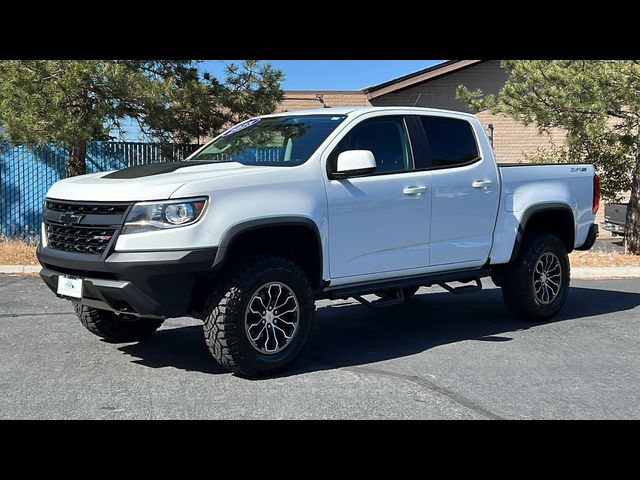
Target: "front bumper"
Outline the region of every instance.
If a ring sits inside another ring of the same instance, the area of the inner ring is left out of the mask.
[[[43,267],[40,275],[52,291],[56,294],[59,275],[66,275],[83,279],[83,297],[79,302],[92,307],[140,316],[169,318],[190,315],[192,311],[193,290],[197,280],[212,272],[217,249],[213,248],[193,250],[134,252],[115,252],[105,257],[94,255],[62,251],[39,245],[37,249],[37,256]]]

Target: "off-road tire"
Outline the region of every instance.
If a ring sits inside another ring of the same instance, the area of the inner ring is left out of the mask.
[[[570,279],[570,266],[565,244],[557,237],[550,234],[538,234],[525,240],[514,262],[505,266],[500,279],[503,298],[509,311],[516,317],[523,320],[538,322],[547,320],[556,315],[565,303],[569,289]],[[538,260],[547,252],[554,253],[560,262],[562,277],[559,292],[553,301],[547,305],[541,304],[536,297],[533,282],[533,273]]]
[[[305,274],[297,265],[283,258],[263,255],[249,258],[234,268],[221,279],[206,302],[204,326],[205,341],[214,359],[227,369],[246,377],[256,377],[274,373],[288,367],[299,356],[310,337],[315,309],[315,304],[311,285]],[[252,346],[245,331],[245,313],[247,304],[258,289],[267,282],[281,282],[290,288],[297,298],[299,309],[298,329],[290,343],[280,352],[273,354],[263,354]]]
[[[111,342],[129,342],[138,341],[148,336],[157,330],[163,323],[163,319],[137,318],[132,318],[124,319],[116,313],[87,306],[75,303],[74,308],[75,312],[83,326],[89,331],[95,335]]]

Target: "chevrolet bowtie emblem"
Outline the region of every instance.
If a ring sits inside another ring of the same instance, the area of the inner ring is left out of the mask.
[[[62,215],[61,214],[60,220],[61,222],[68,226],[74,224],[78,224],[84,217],[84,215],[78,214],[72,213],[74,212],[67,212]]]

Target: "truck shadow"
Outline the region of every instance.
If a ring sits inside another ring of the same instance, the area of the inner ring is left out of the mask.
[[[292,368],[276,376],[283,377],[315,371],[362,365],[416,354],[438,346],[461,341],[506,342],[511,341],[510,332],[533,329],[540,325],[517,321],[506,311],[498,288],[457,297],[443,292],[426,293],[428,289],[422,289],[416,297],[403,305],[375,310],[350,301],[321,302],[318,306],[312,339],[305,352]],[[204,342],[201,325],[160,330],[143,342],[119,347],[120,351],[135,358],[135,363],[154,368],[170,367],[213,374],[228,373],[212,359]],[[556,323],[633,309],[640,305],[640,294],[588,288],[571,288],[567,302],[562,312],[549,323]]]

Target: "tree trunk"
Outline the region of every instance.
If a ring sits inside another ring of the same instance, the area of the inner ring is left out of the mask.
[[[632,184],[630,200],[627,209],[625,233],[625,252],[637,255],[640,255],[640,142],[637,147],[635,167],[632,176]]]
[[[70,154],[67,166],[67,177],[82,175],[86,173],[86,141],[83,140],[72,141],[70,147]]]

